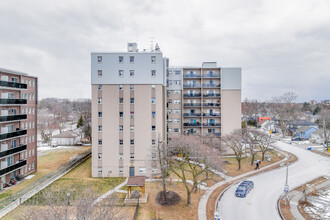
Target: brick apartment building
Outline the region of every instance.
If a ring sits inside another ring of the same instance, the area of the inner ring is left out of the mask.
[[[13,178],[19,175],[23,175],[24,176],[37,170],[37,117],[38,83],[37,78],[21,72],[0,68],[0,107],[1,111],[0,120],[1,129],[0,140],[1,144],[0,159],[1,188]]]
[[[129,43],[127,52],[97,53],[91,53],[92,111],[92,177],[110,177],[136,175],[145,175],[149,176],[156,172],[151,162],[155,157],[153,152],[158,140],[166,140],[176,135],[198,135],[205,134],[219,136],[228,133],[241,126],[241,68],[219,68],[215,62],[204,62],[202,66],[168,67],[169,60],[164,57],[158,46],[153,51],[138,51],[136,43]]]

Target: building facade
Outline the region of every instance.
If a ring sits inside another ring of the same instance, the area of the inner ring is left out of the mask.
[[[128,52],[122,53],[91,53],[92,97],[92,152],[92,177],[99,177],[142,175],[151,175],[154,171],[151,160],[155,159],[154,150],[157,142],[172,138],[177,135],[214,135],[219,137],[241,127],[241,68],[221,68],[214,62],[205,62],[199,67],[168,67],[168,59],[164,58],[158,47],[151,52],[138,52],[136,43],[128,43]]]
[[[24,73],[0,68],[0,91],[1,95],[0,104],[1,113],[0,118],[1,130],[0,139],[1,143],[0,164],[1,188],[12,179],[19,175],[27,175],[37,170],[37,122],[38,82],[37,78]]]

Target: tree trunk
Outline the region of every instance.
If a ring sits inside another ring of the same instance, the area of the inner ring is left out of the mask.
[[[241,160],[238,160],[238,170],[242,169],[241,168]]]
[[[264,161],[264,158],[265,152],[262,152],[262,161]]]
[[[191,204],[191,192],[188,192],[187,190],[187,206],[190,206]]]
[[[209,171],[207,167],[206,169],[206,180],[210,179],[209,178]]]
[[[164,201],[168,202],[167,201],[166,190],[166,180],[164,174],[162,176],[163,193]]]
[[[251,165],[255,164],[254,163],[255,154],[254,156],[254,154],[251,154],[252,158],[251,159]]]

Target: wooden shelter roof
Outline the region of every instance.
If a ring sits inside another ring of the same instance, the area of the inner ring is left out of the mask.
[[[132,176],[128,177],[128,180],[126,186],[133,186],[144,187],[145,185],[145,181],[146,177],[144,176]]]

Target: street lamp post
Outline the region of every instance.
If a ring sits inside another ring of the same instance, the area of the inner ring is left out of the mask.
[[[286,178],[285,186],[284,190],[285,194],[285,205],[287,205],[287,202],[288,198],[287,197],[289,189],[288,180],[288,166],[289,164],[287,160]]]

